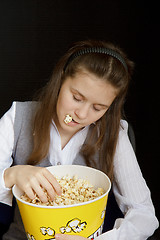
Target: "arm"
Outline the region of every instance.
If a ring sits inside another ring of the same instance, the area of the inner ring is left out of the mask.
[[[144,240],[153,234],[155,230],[158,226],[158,221],[155,215],[155,212],[150,195],[150,192],[143,177],[140,169],[134,152],[128,138],[127,133],[127,129],[126,122],[124,122],[124,130],[121,129],[119,136],[119,140],[117,146],[114,162],[114,177],[113,190],[118,204],[121,210],[124,214],[124,219],[117,219],[114,226],[113,230],[107,233],[102,234],[98,239],[109,239],[107,234],[111,234],[111,239],[127,240],[128,238],[131,239]],[[112,234],[114,236],[112,239]]]
[[[11,166],[13,161],[11,156],[12,156],[13,147],[14,143],[14,132],[13,128],[15,115],[15,111],[16,103],[14,102],[8,112],[6,112],[2,118],[0,120],[0,202],[10,205],[12,205],[12,195],[11,190],[6,188],[5,185],[3,176],[4,174],[5,169]]]
[[[31,199],[35,198],[35,193],[37,193],[40,198],[43,202],[47,201],[46,195],[44,193],[41,187],[44,187],[48,192],[49,196],[53,199],[55,195],[55,191],[57,194],[61,194],[61,189],[58,183],[51,173],[47,169],[43,168],[26,165],[19,165],[11,167],[13,161],[11,157],[12,155],[14,144],[14,127],[15,115],[16,103],[13,103],[11,109],[1,118],[0,123],[0,181],[0,202],[10,205],[12,205],[12,194],[11,189],[14,184],[17,184]]]

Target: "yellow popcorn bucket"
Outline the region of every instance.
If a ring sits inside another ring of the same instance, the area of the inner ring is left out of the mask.
[[[28,240],[50,240],[55,239],[55,234],[58,233],[75,235],[79,235],[88,238],[93,239],[101,234],[103,226],[108,195],[111,185],[109,178],[102,172],[98,170],[88,167],[77,165],[61,165],[59,166],[53,166],[47,168],[51,173],[60,178],[67,175],[67,174],[71,176],[77,175],[78,178],[84,179],[90,182],[96,189],[100,187],[104,189],[104,194],[97,198],[96,199],[81,203],[72,205],[56,206],[47,206],[37,205],[30,203],[26,202],[19,197],[24,193],[15,185],[13,188],[13,193],[16,198],[26,233]]]

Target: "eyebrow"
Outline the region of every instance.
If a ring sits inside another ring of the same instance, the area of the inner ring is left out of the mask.
[[[78,91],[77,89],[71,88],[72,91],[77,93],[82,97],[85,99],[85,96]]]
[[[85,99],[86,99],[86,97],[76,89],[72,88],[71,89],[71,90],[77,93],[82,97]],[[105,104],[95,103],[95,105],[97,105],[107,108],[109,108],[109,106]]]

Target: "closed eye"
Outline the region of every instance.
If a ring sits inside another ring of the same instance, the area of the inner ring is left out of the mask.
[[[108,108],[108,106],[104,105],[93,105],[93,109],[96,111],[107,110]]]
[[[93,105],[93,109],[96,111],[100,111],[102,109],[99,109],[94,106]]]
[[[77,96],[73,95],[73,99],[78,102],[82,101],[82,99],[81,99]]]

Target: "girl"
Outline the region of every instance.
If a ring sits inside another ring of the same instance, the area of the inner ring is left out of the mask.
[[[11,205],[12,201],[11,187],[16,184],[33,200],[36,192],[43,202],[47,201],[46,197],[41,187],[46,189],[52,200],[56,194],[61,194],[61,189],[56,180],[45,167],[47,166],[61,164],[78,164],[85,165],[97,168],[105,172],[109,176],[112,181],[113,189],[117,202],[121,210],[124,214],[124,219],[117,219],[114,226],[113,230],[107,232],[98,237],[100,239],[131,239],[137,239],[142,240],[148,238],[158,226],[158,222],[156,218],[154,208],[150,196],[150,192],[143,178],[133,150],[127,136],[127,122],[123,120],[122,110],[133,68],[133,64],[119,48],[109,43],[98,41],[86,41],[76,43],[60,60],[54,70],[51,80],[43,89],[37,102],[14,102],[11,108],[2,118],[0,124],[0,197],[1,202]],[[26,239],[18,210],[16,206],[14,220],[10,227],[9,231],[3,236],[3,240],[20,239]],[[56,234],[55,239],[83,239],[85,238],[65,235]],[[68,116],[72,121],[65,121]]]

